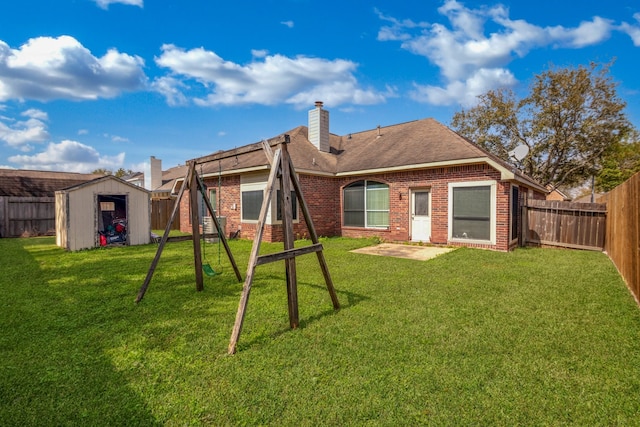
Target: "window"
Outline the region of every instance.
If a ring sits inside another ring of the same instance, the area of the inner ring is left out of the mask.
[[[254,222],[259,220],[260,210],[262,206],[268,175],[261,173],[241,177],[241,217],[243,222]],[[279,189],[280,185],[279,180],[276,180],[269,205],[269,207],[265,220],[265,224],[276,224],[282,221],[280,193]],[[291,202],[293,221],[298,221],[298,210],[296,193],[291,189]]]
[[[495,242],[496,185],[494,181],[482,181],[467,183],[449,183],[449,235],[450,239],[485,241]]]
[[[355,227],[389,227],[389,185],[373,181],[358,181],[344,188],[343,192],[344,218],[344,225]]]
[[[217,193],[216,189],[209,189],[209,200],[214,212],[216,212],[218,208],[217,207]]]
[[[282,221],[282,217],[281,190],[277,190],[276,199],[276,221]],[[297,212],[297,199],[295,191],[291,191],[290,194],[291,203],[292,215],[294,221],[298,219]]]
[[[519,216],[519,188],[515,186],[512,186],[511,199],[511,239],[514,240],[518,238]]]
[[[263,190],[252,190],[250,191],[243,191],[241,200],[242,212],[242,221],[257,221],[259,218],[260,211],[263,200]]]

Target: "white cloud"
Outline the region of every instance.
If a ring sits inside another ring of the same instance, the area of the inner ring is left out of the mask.
[[[633,42],[634,46],[640,47],[640,26],[636,24],[636,25],[629,24],[624,22],[620,25],[619,29],[623,32],[630,36]],[[635,13],[633,16],[637,23],[640,23],[640,13]]]
[[[151,85],[152,89],[164,96],[169,106],[179,106],[188,104],[188,98],[182,93],[181,89],[185,89],[188,87],[183,82],[173,77],[164,76],[166,77],[161,77],[154,80]]]
[[[514,86],[517,81],[511,72],[505,69],[497,68],[495,69],[481,69],[464,81],[455,80],[450,82],[444,87],[432,86],[428,85],[424,86],[415,84],[414,89],[410,94],[411,98],[419,102],[442,106],[459,105],[468,108],[477,104],[477,97],[496,87],[507,87]]]
[[[269,52],[268,50],[259,50],[255,49],[251,51],[253,57],[256,58],[263,58],[267,56]]]
[[[96,57],[73,37],[61,36],[56,38],[48,37],[33,38],[17,49],[11,49],[5,42],[0,40],[0,101],[32,99],[43,101],[56,99],[89,100],[114,97],[125,91],[139,90],[145,86],[146,77],[142,69],[144,61],[139,57],[121,53],[111,48],[103,57]]]
[[[102,168],[113,170],[119,169],[124,163],[125,153],[121,153],[115,156],[103,156],[96,150],[92,147],[70,140],[65,140],[59,143],[49,143],[46,150],[34,155],[19,155],[8,157],[9,161],[19,165],[23,169],[47,170],[86,173],[89,173],[95,169]]]
[[[288,21],[281,21],[280,23],[283,25],[288,27],[289,28],[293,28],[294,26],[294,22],[290,20],[286,20]]]
[[[438,105],[461,104],[466,105],[479,94],[477,90],[481,89],[485,92],[500,86],[509,86],[515,83],[515,76],[505,68],[515,59],[527,55],[531,50],[544,47],[563,48],[580,48],[599,43],[607,39],[615,28],[612,21],[598,17],[580,23],[577,27],[569,28],[560,26],[543,27],[521,20],[512,20],[506,7],[500,4],[490,7],[468,8],[456,0],[446,0],[438,10],[445,22],[420,23],[388,17],[377,11],[379,18],[389,24],[383,26],[378,33],[378,40],[400,42],[403,49],[426,58],[439,68],[444,83],[442,87],[417,85],[412,97]]]
[[[558,44],[559,47],[580,48],[599,43],[609,38],[613,27],[613,21],[595,16],[592,21],[585,22],[581,22],[578,27],[569,29],[559,26],[547,29],[551,39]]]
[[[109,5],[112,4],[120,4],[136,6],[143,8],[143,0],[94,0],[98,6],[104,9],[108,9]]]
[[[0,139],[6,143],[11,147],[24,151],[30,151],[32,147],[30,143],[38,143],[46,141],[50,138],[45,121],[47,121],[48,117],[47,113],[36,109],[29,109],[20,114],[28,119],[24,120],[17,120],[2,116],[0,119]]]
[[[43,121],[47,121],[48,119],[48,115],[46,112],[33,108],[25,111],[20,115],[22,115],[30,118]]]
[[[410,37],[410,35],[403,32],[408,29],[419,29],[428,28],[430,24],[422,22],[417,23],[409,19],[402,20],[402,21],[390,16],[385,15],[378,9],[374,7],[374,11],[380,20],[386,21],[391,23],[391,26],[382,27],[383,34],[379,33],[378,38],[380,40],[403,40]]]
[[[129,168],[131,171],[138,172],[148,170],[149,166],[149,163],[147,162],[140,162],[142,163],[137,163],[131,164]]]
[[[367,104],[384,102],[385,95],[372,89],[364,89],[360,87],[354,74],[357,67],[356,63],[341,59],[331,60],[301,56],[291,58],[280,55],[267,55],[253,59],[249,64],[243,65],[224,60],[214,52],[199,48],[186,51],[173,45],[163,45],[163,52],[155,61],[160,66],[170,69],[173,74],[197,81],[200,89],[208,91],[205,96],[194,97],[194,103],[202,106],[251,104],[274,105],[282,103],[291,103],[301,106],[307,106],[316,99],[312,94],[325,93],[332,97],[333,102],[327,98],[322,98],[327,105],[336,105],[336,102],[343,103]],[[177,94],[169,92],[168,102],[171,103]],[[338,87],[341,93],[333,93]],[[173,89],[179,88],[174,84]]]
[[[120,143],[125,142],[130,142],[130,140],[128,138],[115,135],[111,135],[110,138],[112,142],[116,142]]]

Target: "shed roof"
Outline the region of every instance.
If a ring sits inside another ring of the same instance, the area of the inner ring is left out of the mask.
[[[55,191],[95,179],[102,175],[63,172],[11,169],[0,169],[0,196],[25,197],[54,197]]]
[[[68,192],[80,190],[80,189],[95,185],[101,182],[109,180],[114,180],[122,184],[140,192],[149,193],[149,191],[144,188],[128,182],[121,179],[112,175],[104,175],[90,181],[83,182],[69,187],[58,190],[60,192]]]

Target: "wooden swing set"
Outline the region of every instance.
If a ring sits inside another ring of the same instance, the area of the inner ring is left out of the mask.
[[[228,354],[235,354],[242,327],[255,272],[258,265],[279,261],[285,261],[289,320],[291,329],[299,327],[296,266],[295,257],[315,252],[333,305],[336,310],[340,308],[337,296],[323,252],[323,246],[319,241],[287,148],[290,138],[285,133],[271,142],[263,141],[261,146],[249,146],[226,152],[218,153],[196,160],[189,161],[187,173],[174,205],[172,213],[146,277],[137,295],[136,304],[141,301],[148,287],[168,238],[172,223],[177,213],[185,188],[189,189],[196,291],[204,290],[202,254],[200,236],[200,220],[198,207],[198,192],[202,193],[206,208],[214,223],[219,241],[223,245],[239,283],[242,279],[227,240],[206,193],[204,185],[196,172],[196,165],[214,161],[218,161],[254,151],[263,150],[271,165],[258,220],[257,226],[237,313],[228,348]],[[271,198],[278,179],[284,243],[284,251],[266,255],[259,255],[260,247]],[[293,215],[290,189],[293,188],[305,220],[312,244],[307,247],[294,248]],[[277,146],[275,153],[271,150],[273,146]]]

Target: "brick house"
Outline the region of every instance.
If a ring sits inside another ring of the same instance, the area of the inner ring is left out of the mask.
[[[528,198],[545,199],[546,189],[505,162],[487,152],[433,119],[418,120],[340,136],[329,133],[329,112],[318,101],[309,114],[309,125],[297,127],[286,132],[290,137],[288,149],[318,235],[356,237],[376,236],[385,241],[409,241],[477,247],[505,251],[517,246],[520,234],[521,207]],[[259,143],[255,143],[256,150],[246,152],[250,145],[226,152],[223,160],[202,163],[197,169],[207,187],[208,195],[218,215],[225,218],[227,235],[239,231],[242,238],[253,239],[270,165]],[[275,191],[263,236],[265,241],[281,241],[282,235],[278,198]],[[190,232],[189,197],[183,197],[180,206],[181,230]],[[293,196],[294,232],[304,238],[307,228]]]

